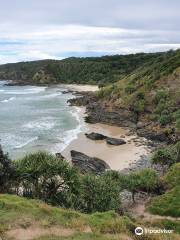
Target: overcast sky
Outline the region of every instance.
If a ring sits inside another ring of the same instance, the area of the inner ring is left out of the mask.
[[[43,59],[60,59],[71,56],[98,56],[110,54],[124,54],[140,52],[148,52],[161,51],[180,48],[180,0],[26,0],[0,0],[0,64],[2,63]]]

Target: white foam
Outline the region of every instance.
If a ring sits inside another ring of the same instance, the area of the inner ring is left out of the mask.
[[[34,94],[41,93],[39,92],[46,91],[44,90],[48,87],[33,87],[31,88],[22,90],[10,91],[6,91],[6,94],[12,94],[19,95]]]
[[[14,149],[18,149],[22,148],[30,143],[35,141],[38,140],[38,137],[34,137],[30,139],[25,142],[14,147]]]
[[[62,93],[60,92],[57,93],[49,94],[39,97],[39,98],[48,99],[57,97],[62,95]]]
[[[23,125],[24,128],[33,129],[45,130],[49,130],[53,128],[55,126],[55,122],[54,121],[50,121],[50,120],[45,121],[42,119],[37,121],[32,121],[27,123]]]
[[[77,139],[79,134],[84,131],[85,125],[85,124],[82,118],[81,117],[80,113],[81,109],[78,107],[74,107],[75,111],[71,111],[71,113],[75,118],[78,122],[78,124],[76,128],[74,129],[68,130],[64,132],[63,136],[59,137],[61,143],[56,145],[53,152],[62,152],[73,140]]]
[[[6,103],[10,101],[12,101],[16,98],[14,97],[10,97],[9,99],[5,99],[0,102],[5,103]]]

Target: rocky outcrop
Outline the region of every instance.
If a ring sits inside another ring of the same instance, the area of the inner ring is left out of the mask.
[[[134,132],[136,132],[139,136],[144,137],[157,143],[162,142],[174,143],[178,141],[179,137],[174,134],[167,135],[164,128],[156,127],[157,124],[155,122],[146,120],[146,121],[138,119],[138,117],[136,113],[127,109],[124,107],[116,107],[107,102],[102,100],[98,100],[97,96],[94,93],[82,94],[84,96],[69,100],[70,105],[82,106],[86,106],[86,111],[87,115],[84,120],[89,123],[103,123],[123,127],[127,127]]]
[[[87,134],[89,133],[87,133],[85,134],[87,138],[91,139],[92,140],[103,140],[107,138],[108,137],[104,135],[99,133],[92,132],[92,133]]]
[[[90,157],[80,152],[79,152],[72,150],[71,153],[72,162],[74,166],[78,167],[83,174],[87,173],[91,173],[100,174],[104,172],[108,169],[110,169],[109,165],[107,163],[100,159],[95,157]]]
[[[126,141],[122,139],[112,138],[109,137],[107,138],[106,139],[107,144],[114,145],[121,145],[126,144]]]

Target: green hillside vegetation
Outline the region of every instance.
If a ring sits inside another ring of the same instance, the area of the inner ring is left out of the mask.
[[[20,197],[14,195],[0,194],[0,236],[5,239],[23,240],[22,235],[15,235],[11,238],[14,233],[18,234],[23,233],[25,236],[31,232],[32,240],[112,240],[112,239],[116,240],[137,239],[134,234],[134,228],[140,224],[143,226],[143,222],[136,222],[132,219],[126,216],[120,216],[116,213],[112,211],[102,213],[84,214],[71,210],[53,207],[37,200],[32,200]],[[171,239],[178,240],[178,234],[172,234],[171,236],[163,235],[146,235],[146,239],[153,240],[165,240]],[[32,235],[34,230],[37,235],[37,230],[39,230],[39,237]],[[160,226],[164,226],[165,223],[159,221]]]
[[[175,51],[170,51],[160,55],[139,67],[119,81],[106,87],[101,88],[97,95],[101,102],[105,102],[116,109],[123,107],[131,111],[136,115],[137,121],[141,121],[149,126],[149,131],[157,130],[161,127],[166,135],[172,135],[175,133],[176,136],[180,135],[180,112],[179,108],[180,104],[180,50]]]
[[[68,58],[60,61],[54,60],[47,60],[27,62],[23,62],[12,64],[6,64],[0,66],[0,79],[16,80],[25,83],[43,84],[44,83],[73,83],[94,84],[98,84],[101,86],[118,81],[118,80],[122,79],[133,72],[135,70],[141,68],[146,64],[149,66],[150,64],[155,63],[156,65],[156,59],[163,58],[167,53],[138,53],[140,54],[120,55],[99,57],[79,58]]]
[[[165,215],[166,216],[179,217],[180,215],[180,163],[177,163],[173,165],[172,166],[164,177],[164,181],[167,185],[169,188],[169,190],[164,194],[160,196],[153,199],[149,209],[153,214]]]
[[[180,217],[179,208],[179,164],[173,165],[165,176],[163,182],[154,169],[145,169],[138,172],[123,175],[115,171],[109,171],[101,175],[97,176],[90,174],[82,175],[78,170],[61,159],[45,152],[41,152],[30,154],[21,159],[12,162],[6,154],[5,155],[1,149],[0,154],[0,180],[1,184],[0,193],[0,222],[1,226],[0,231],[2,236],[10,234],[14,231],[37,231],[44,232],[38,239],[37,234],[33,239],[43,240],[56,239],[98,239],[102,240],[115,239],[126,239],[127,235],[131,239],[135,239],[134,230],[136,226],[147,226],[151,227],[156,222],[144,222],[143,219],[135,219],[123,210],[121,203],[120,194],[124,189],[132,193],[132,202],[136,201],[136,193],[143,191],[149,194],[156,194],[157,190],[162,188],[162,184],[169,187],[166,193],[153,199],[148,208],[152,213],[161,215],[177,217]],[[147,239],[157,240],[166,239],[167,235],[154,236],[147,236]],[[157,226],[171,226],[173,222],[163,221],[158,222]],[[69,235],[59,237],[59,228],[66,232],[70,231]],[[178,233],[179,226],[174,219],[173,229]],[[171,239],[178,239],[177,235],[173,234]],[[27,198],[19,197],[11,194],[19,194]],[[51,232],[51,237],[47,232]],[[120,212],[122,216],[118,214]]]

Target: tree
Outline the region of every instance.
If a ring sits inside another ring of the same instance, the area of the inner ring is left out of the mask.
[[[11,190],[11,185],[12,181],[15,176],[15,169],[12,163],[12,162],[8,156],[8,154],[4,154],[0,144],[0,193],[10,192]]]
[[[109,177],[105,176],[86,175],[82,177],[82,179],[81,198],[80,199],[81,205],[81,209],[87,213],[96,212],[96,211],[101,212],[111,210],[117,210],[120,206],[120,193],[119,186],[116,182],[111,180]]]
[[[135,201],[135,194],[140,191],[145,191],[149,193],[157,187],[159,181],[157,173],[152,169],[145,169],[138,172],[134,172],[124,176],[123,182],[124,188],[131,192],[132,194],[132,199],[134,203]]]
[[[21,159],[16,162],[17,170],[20,181],[20,185],[22,185],[24,189],[30,189],[32,193],[32,197],[36,197],[37,198],[42,199],[53,204],[62,206],[67,207],[72,207],[75,202],[75,198],[77,197],[79,189],[79,174],[77,170],[73,167],[69,165],[69,163],[51,154],[44,152],[39,152],[30,154]]]

